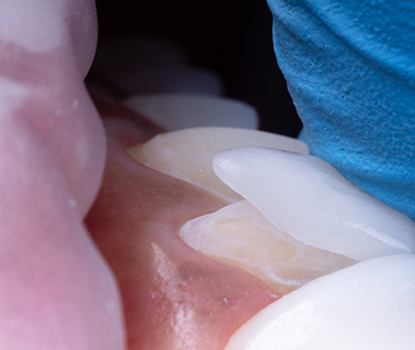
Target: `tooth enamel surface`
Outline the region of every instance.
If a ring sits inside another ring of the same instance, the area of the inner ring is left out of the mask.
[[[330,165],[315,157],[252,147],[225,151],[215,157],[213,164],[215,173],[229,186],[248,200],[256,207],[281,231],[289,234],[297,240],[318,248],[346,256],[355,260],[362,260],[384,255],[415,252],[415,224],[405,216],[388,207],[354,187],[336,172]]]
[[[233,147],[250,146],[262,146],[302,153],[307,153],[307,146],[300,141],[287,137],[259,131],[229,128],[193,128],[158,135],[146,143],[135,146],[129,150],[133,158],[149,167],[199,186],[224,198],[231,201],[240,200],[240,196],[223,183],[214,173],[212,167],[212,160],[216,153]]]
[[[125,102],[129,107],[138,113],[150,119],[156,124],[170,131],[184,129],[182,128],[211,126],[222,127],[233,127],[249,129],[257,129],[259,122],[256,110],[252,107],[242,102],[224,98],[207,96],[195,95],[166,94],[164,95],[142,96],[132,97]]]
[[[342,256],[317,249],[303,244],[293,239],[288,235],[279,231],[251,204],[247,201],[242,201],[223,208],[214,213],[197,218],[188,222],[182,227],[181,234],[182,239],[194,249],[205,254],[239,267],[253,274],[272,286],[279,295],[287,293],[322,275],[329,273],[350,265],[354,262]]]
[[[272,304],[260,312],[239,329],[229,341],[226,350],[272,350],[276,349],[281,350],[367,350],[371,349],[382,350],[414,350],[415,338],[414,328],[415,320],[415,256],[410,254],[382,257],[363,262],[313,281]]]

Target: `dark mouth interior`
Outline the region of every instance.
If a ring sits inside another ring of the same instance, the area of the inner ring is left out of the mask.
[[[100,43],[113,36],[149,36],[163,39],[183,48],[188,54],[192,64],[212,70],[220,76],[224,84],[225,96],[245,101],[256,107],[261,119],[260,129],[295,137],[301,129],[301,124],[287,90],[285,81],[277,66],[272,44],[272,20],[265,0],[212,0],[203,2],[191,0],[163,0],[159,1],[127,0],[118,2],[113,0],[98,0],[97,5],[100,35]]]

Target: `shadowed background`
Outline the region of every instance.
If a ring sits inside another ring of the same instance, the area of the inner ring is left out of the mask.
[[[271,29],[272,19],[265,0],[214,0],[203,2],[187,0],[161,0],[156,2],[137,0],[133,1],[97,0],[98,15],[100,28],[100,41],[112,35],[130,35],[134,34],[156,36],[181,46],[187,51],[193,64],[208,68],[216,72],[222,78],[226,96],[246,101],[256,107],[261,117],[261,129],[296,137],[302,126],[288,94],[285,81],[278,69],[273,51]]]

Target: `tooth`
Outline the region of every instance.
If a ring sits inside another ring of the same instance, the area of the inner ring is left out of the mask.
[[[229,341],[226,350],[242,350],[246,349],[265,350],[277,349],[282,350],[329,350],[333,349],[340,350],[350,349],[361,350],[371,349],[384,350],[396,349],[409,350],[414,348],[415,338],[413,329],[415,322],[415,255],[398,255],[378,258],[363,262],[316,280],[293,292],[261,311],[238,330]]]
[[[221,182],[214,173],[212,167],[212,159],[216,153],[234,147],[249,146],[263,146],[303,153],[307,153],[307,146],[300,141],[287,137],[259,131],[228,128],[194,128],[158,135],[146,143],[138,145],[130,149],[130,153],[135,159],[152,168],[199,186],[231,201],[238,200],[242,198]]]
[[[242,201],[223,208],[214,213],[197,218],[188,222],[182,227],[181,236],[185,242],[197,251],[238,266],[270,284],[279,295],[287,293],[324,274],[332,272],[352,264],[353,262],[345,257],[327,252],[308,246],[296,241],[286,234],[279,231],[254,207],[247,201]]]
[[[415,224],[405,216],[379,202],[351,185],[328,164],[312,156],[295,154],[262,148],[244,148],[225,151],[215,157],[213,164],[214,170],[221,180],[257,207],[278,229],[311,246],[346,256],[355,260],[362,260],[384,255],[415,252]]]
[[[169,131],[178,130],[186,128],[211,126],[220,127],[233,127],[249,129],[257,129],[259,122],[256,110],[252,107],[242,102],[218,97],[191,95],[167,94],[163,95],[143,96],[132,97],[126,101],[126,104],[135,111],[151,120],[158,125]]]

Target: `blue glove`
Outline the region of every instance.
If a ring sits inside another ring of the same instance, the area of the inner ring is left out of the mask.
[[[309,146],[312,153],[332,164],[351,182],[382,201],[415,219],[415,1],[407,0],[269,0],[269,5],[274,16],[273,33],[276,54],[279,65],[284,74],[295,105],[304,125],[302,138]]]

